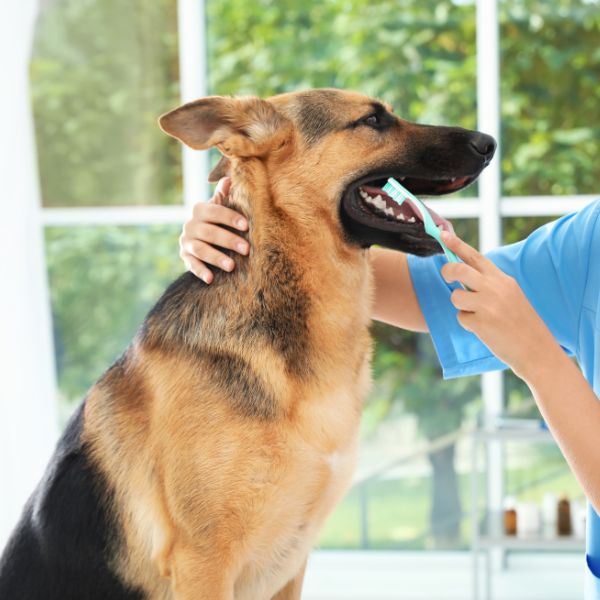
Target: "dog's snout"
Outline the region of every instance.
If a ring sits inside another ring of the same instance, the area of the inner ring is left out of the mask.
[[[492,158],[496,149],[497,144],[494,138],[486,134],[480,133],[476,133],[473,137],[471,141],[471,145],[477,153],[483,156],[488,162]]]

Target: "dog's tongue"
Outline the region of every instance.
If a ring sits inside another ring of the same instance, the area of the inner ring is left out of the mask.
[[[429,212],[434,222],[438,227],[441,225],[443,229],[451,233],[454,233],[454,231],[452,223],[446,219],[442,217],[435,211],[431,208],[425,205],[426,208]],[[423,221],[421,214],[419,210],[414,204],[410,198],[406,198],[404,202],[409,204],[415,213],[418,218]]]
[[[445,230],[454,233],[453,225],[446,219],[442,217],[435,211],[426,205],[426,207],[434,222],[438,227],[441,226]],[[370,195],[374,197],[380,195],[390,206],[397,203],[380,188],[372,186],[362,186],[362,189]],[[410,206],[410,208],[414,214],[414,216],[423,222],[420,210],[415,205],[408,197],[402,204]]]

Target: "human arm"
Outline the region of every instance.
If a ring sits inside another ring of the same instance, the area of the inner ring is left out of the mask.
[[[373,319],[404,329],[421,332],[427,332],[427,325],[419,304],[412,282],[408,266],[407,256],[400,252],[379,247],[375,247],[369,250],[373,271],[375,291],[372,313]]]
[[[444,235],[446,243],[465,263],[447,263],[442,269],[442,275],[447,282],[459,281],[470,290],[457,289],[452,292],[451,301],[458,310],[457,320],[468,331],[473,333],[499,358],[510,367],[529,387],[562,452],[590,501],[598,512],[600,508],[600,470],[597,465],[600,451],[600,402],[580,370],[566,354],[528,300],[515,279],[502,271],[489,260],[457,237]]]

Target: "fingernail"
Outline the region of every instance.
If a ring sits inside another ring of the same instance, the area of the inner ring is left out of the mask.
[[[223,260],[221,264],[222,264],[222,266],[225,270],[229,271],[233,268],[234,264],[233,261],[229,260]]]
[[[245,219],[238,219],[237,223],[236,224],[239,229],[246,229],[247,227],[247,223]]]
[[[247,244],[241,242],[239,243],[238,243],[236,247],[239,253],[244,254],[247,252],[248,248]]]
[[[205,274],[203,274],[199,277],[207,284],[209,284],[211,283],[211,279],[209,275]]]

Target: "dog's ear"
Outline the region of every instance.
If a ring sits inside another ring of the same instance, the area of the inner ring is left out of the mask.
[[[163,115],[158,120],[163,131],[195,149],[200,150],[215,146],[227,157],[237,156],[241,157],[262,156],[284,145],[292,130],[291,122],[276,110],[271,103],[256,97],[247,97],[233,98],[214,96],[191,102]]]
[[[208,177],[208,183],[216,183],[223,177],[230,175],[230,160],[226,156],[222,156],[218,163],[215,166],[210,173]]]

